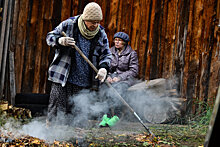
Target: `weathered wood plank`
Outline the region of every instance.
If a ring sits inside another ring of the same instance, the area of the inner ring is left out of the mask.
[[[127,1],[123,1],[122,6],[122,8],[118,11],[122,11],[121,21],[119,18],[118,22],[119,21],[121,22],[121,26],[119,31],[123,31],[129,34],[131,34],[131,26],[133,17],[131,17],[131,14],[133,14],[133,9],[132,4],[133,6],[133,0],[125,0]],[[137,24],[133,24],[133,26],[135,25]]]
[[[167,10],[166,26],[170,26],[168,27],[166,27],[166,31],[164,35],[165,39],[165,45],[163,67],[163,71],[162,75],[164,78],[168,78],[171,77],[172,73],[172,67],[174,63],[173,62],[173,48],[175,33],[175,26],[176,12],[175,14],[177,8],[176,3],[176,1],[164,1],[166,2]]]
[[[110,1],[108,0],[101,0],[101,5],[103,16],[103,21],[102,19],[101,24],[103,27],[107,27],[108,25],[108,21],[109,23],[108,19],[109,20],[111,16],[108,15],[110,11],[109,6],[110,8]]]
[[[42,51],[41,58],[40,75],[40,80],[39,89],[39,93],[46,93],[47,80],[48,78],[47,72],[43,72],[45,69],[48,70],[49,62],[50,47],[47,45],[45,40],[48,32],[48,30],[52,30],[51,17],[52,19],[52,11],[53,7],[51,7],[53,0],[46,0],[46,3],[48,3],[48,5],[46,5],[44,15],[44,21],[43,34],[41,39],[42,43]]]
[[[119,1],[119,4],[117,10],[117,31],[114,33],[121,31],[122,31],[122,26],[121,28],[122,20],[122,16],[123,18],[122,12],[122,8],[123,2],[121,1]]]
[[[61,11],[62,1],[60,0],[59,1],[55,1],[53,2],[53,6],[54,10],[53,8],[52,22],[52,26],[53,30],[58,24],[59,26],[59,24],[61,21]],[[48,32],[51,31],[50,29]]]
[[[134,0],[133,5],[133,11],[134,17],[132,21],[133,26],[132,24],[131,28],[132,32],[127,32],[132,35],[130,35],[130,41],[131,39],[130,44],[133,46],[131,46],[136,52],[138,49],[138,44],[140,43],[140,39],[141,25],[141,14],[140,16],[141,3],[139,1],[135,0]]]
[[[61,20],[64,20],[70,17],[71,15],[71,0],[62,0],[62,4],[61,15]]]
[[[164,68],[163,70],[164,65],[165,51],[166,47],[165,49],[165,42],[167,41],[165,37],[166,37],[167,24],[168,10],[168,5],[167,1],[163,0],[162,4],[161,5],[162,12],[161,13],[161,21],[160,28],[158,28],[160,31],[159,39],[158,56],[158,77],[162,77],[163,76]]]
[[[153,31],[155,28],[154,29],[155,19],[156,5],[156,1],[154,1],[152,0],[152,7],[151,18],[149,19],[151,23],[150,22],[149,32],[148,36],[149,34],[148,46],[146,46],[147,50],[144,51],[147,53],[146,67],[145,74],[145,78],[150,79],[150,74],[151,74],[150,72],[152,52],[153,36]]]
[[[79,8],[78,10],[79,0],[72,0],[72,14],[73,16],[78,15],[78,12]]]
[[[209,85],[208,98],[210,105],[214,105],[214,101],[218,90],[218,85],[220,82],[220,62],[219,58],[220,52],[220,1],[213,1],[214,5],[213,10],[212,10],[215,15],[215,21],[212,23],[216,24],[212,27],[215,27],[214,34],[214,40],[217,40],[213,42],[213,45],[212,62],[210,70],[210,78]],[[216,12],[214,11],[217,10]]]
[[[204,8],[205,6],[204,13],[204,18],[205,22],[204,23],[204,39],[203,44],[202,63],[202,70],[200,82],[200,97],[202,101],[207,102],[208,102],[209,97],[208,96],[208,91],[215,90],[216,92],[214,93],[217,93],[217,87],[213,88],[211,84],[210,86],[211,82],[213,85],[214,86],[219,85],[219,64],[218,66],[219,58],[214,56],[219,56],[219,49],[218,51],[216,50],[214,49],[217,48],[217,45],[213,45],[215,44],[214,38],[215,32],[214,34],[215,26],[215,21],[217,2],[214,0],[210,1],[208,1],[204,2]],[[213,69],[212,67],[215,67],[216,65],[216,73],[212,73]],[[212,78],[212,82],[210,80],[210,76],[213,76]],[[216,78],[213,79],[213,77],[214,77]],[[210,99],[212,99],[211,96]],[[217,55],[216,52],[216,51],[217,51]],[[217,58],[217,63],[216,61]]]
[[[6,25],[7,21],[8,11],[8,7],[9,1],[5,1],[4,4],[3,14],[3,18],[1,26],[1,31],[0,46],[0,73],[1,71],[2,67],[1,69],[3,56],[4,50],[3,52],[4,47],[3,49],[4,44],[5,34],[5,30],[7,23]]]
[[[11,17],[12,4],[12,0],[10,0],[8,4],[8,7],[4,8],[7,9],[8,13],[7,16],[6,27],[4,39],[5,40],[4,43],[3,53],[1,65],[2,65],[1,68],[1,87],[0,85],[1,89],[1,95],[2,97],[3,86],[5,82],[5,77],[8,75],[5,75],[6,69],[6,63],[8,55],[9,38],[10,29]]]
[[[156,1],[155,13],[154,28],[153,27],[152,46],[150,62],[151,66],[150,64],[150,77],[148,78],[153,79],[154,79],[158,77],[158,61],[157,63],[158,57],[158,49],[159,37],[158,37],[160,33],[160,27],[159,27],[162,10],[161,9],[161,1],[159,0]]]
[[[113,0],[111,4],[110,10],[110,14],[108,14],[112,17],[111,18],[109,22],[108,28],[109,32],[108,39],[109,37],[109,42],[113,42],[113,36],[117,29],[117,20],[118,14],[119,0]]]
[[[9,83],[10,89],[9,87],[10,91],[10,97],[11,105],[14,105],[15,103],[16,88],[15,83],[15,74],[14,59],[14,52],[10,51],[9,52],[9,77],[10,83],[9,81],[10,85]]]
[[[34,73],[34,79],[32,92],[35,93],[39,93],[40,76],[41,59],[42,51],[42,41],[44,21],[44,15],[46,4],[45,6],[46,2],[47,1],[41,1],[40,3],[41,7],[39,7],[39,11],[38,20],[37,31],[38,29],[36,37],[37,39],[36,44],[37,42],[35,53],[34,52],[35,56]],[[45,38],[44,39],[45,41]]]
[[[151,0],[146,0],[148,1],[143,0],[141,3],[142,9],[141,7],[141,12],[143,15],[141,22],[141,28],[145,28],[145,31],[141,31],[141,35],[139,36],[143,37],[140,39],[140,49],[139,47],[137,51],[139,58],[139,77],[143,79],[145,79],[145,72],[147,53],[145,51],[146,47],[147,49],[149,39],[148,39],[149,37],[148,32],[149,34],[149,29],[150,25],[149,20],[151,16]]]
[[[37,40],[36,36],[37,32],[32,30],[36,30],[36,26],[38,22],[38,10],[40,6],[38,0],[33,0],[32,6],[30,6],[30,14],[29,19],[30,19],[29,23],[28,28],[29,31],[27,33],[29,37],[27,39],[27,44],[25,52],[25,64],[24,75],[25,75],[23,79],[22,92],[26,93],[32,91],[33,85],[33,80],[34,68],[34,64],[33,60],[35,56],[34,55],[34,51],[36,47],[36,40]]]
[[[202,32],[203,7],[204,7],[202,1],[198,0],[196,2],[195,0],[194,7],[193,18],[194,18],[192,23],[193,23],[192,35],[190,53],[189,58],[190,62],[189,69],[189,79],[190,91],[188,88],[188,91],[192,94],[190,94],[193,99],[194,103],[192,106],[192,112],[195,113],[197,105],[194,105],[196,101],[198,101],[197,85],[199,80],[199,76],[201,71],[201,65],[199,65],[199,52],[201,51],[202,47],[202,42],[203,30]]]
[[[192,34],[192,29],[193,15],[194,3],[195,2],[191,1],[187,4],[187,6],[189,10],[188,18],[187,31],[186,43],[184,63],[184,67],[183,72],[184,70],[183,80],[182,87],[183,85],[182,93],[187,99],[187,113],[190,113],[192,108],[191,109],[192,105],[193,99],[190,95],[191,91],[188,91],[188,88],[191,88],[190,81],[192,77],[191,76],[189,81],[189,77],[190,71],[192,69],[189,69],[190,65],[193,62],[190,62],[190,56],[189,58],[190,53],[190,49]]]
[[[15,66],[16,84],[16,89],[17,93],[21,92],[22,78],[23,72],[24,58],[24,54],[26,38],[26,29],[27,21],[28,11],[28,7],[29,1],[24,0],[20,0],[20,5],[19,3],[20,8],[18,21],[16,42],[15,57]]]
[[[15,0],[14,4],[13,15],[12,29],[10,46],[10,50],[14,52],[16,47],[16,40],[17,32],[18,18],[20,6],[19,4],[19,0]]]

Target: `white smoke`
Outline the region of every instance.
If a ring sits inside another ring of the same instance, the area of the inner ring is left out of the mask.
[[[109,113],[110,108],[125,106],[120,100],[114,90],[111,89],[106,86],[102,86],[99,92],[87,90],[83,90],[78,94],[74,96],[69,98],[69,102],[74,105],[72,110],[72,114],[65,115],[64,113],[58,113],[58,114],[53,126],[49,128],[46,127],[45,122],[45,118],[37,118],[33,119],[30,123],[22,125],[14,122],[7,122],[3,129],[11,132],[16,132],[16,134],[28,135],[49,141],[60,140],[69,140],[75,137],[84,137],[85,134],[75,129],[79,127],[87,129],[88,128],[98,127],[98,124],[102,117],[104,113]],[[161,97],[161,93],[154,90],[148,89],[130,90],[126,92],[125,87],[121,87],[116,89],[118,92],[140,117],[146,123],[146,117],[154,112],[151,110],[165,111],[169,111],[170,107],[162,101],[159,100],[159,97]],[[127,116],[126,120],[138,122],[134,115],[127,110]],[[97,120],[97,124],[92,124],[88,121],[94,119]],[[123,107],[123,109],[130,110],[126,107]],[[15,124],[17,125],[12,125],[12,123]],[[165,84],[165,89],[167,86]]]

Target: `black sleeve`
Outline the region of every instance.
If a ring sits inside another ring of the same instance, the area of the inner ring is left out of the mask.
[[[99,70],[100,68],[104,68],[108,71],[106,72],[109,72],[109,65],[108,67],[107,63],[103,63],[99,65]]]

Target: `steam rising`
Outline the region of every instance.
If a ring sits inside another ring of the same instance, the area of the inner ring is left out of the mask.
[[[86,129],[95,127],[96,129],[103,114],[107,113],[111,107],[119,107],[124,105],[117,97],[113,91],[105,86],[102,86],[99,92],[91,91],[87,90],[83,90],[77,95],[69,98],[69,102],[74,105],[72,110],[72,114],[66,114],[59,112],[56,119],[53,123],[54,124],[51,128],[46,128],[45,122],[45,118],[37,118],[33,119],[30,123],[23,125],[23,126],[15,121],[8,121],[1,129],[2,132],[12,132],[18,135],[28,135],[49,141],[60,140],[69,140],[72,138],[84,137],[85,134],[81,132],[75,128],[82,128]],[[170,107],[166,104],[158,100],[159,97],[161,97],[161,93],[151,89],[145,90],[147,89],[132,90],[132,88],[128,91],[124,91],[125,87],[121,87],[116,89],[123,97],[139,116],[146,122],[146,118],[152,114],[152,110],[157,110],[169,111]],[[125,111],[127,114],[125,120],[133,121],[138,122],[138,121],[129,111]],[[91,124],[88,120],[94,120],[94,119],[99,121],[95,124]],[[128,110],[126,107],[122,108]],[[155,118],[150,117],[154,120]]]

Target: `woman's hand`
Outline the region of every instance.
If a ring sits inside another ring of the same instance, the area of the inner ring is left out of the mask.
[[[63,46],[70,46],[74,47],[76,42],[75,43],[74,38],[68,37],[61,37],[58,39],[58,43]]]
[[[111,83],[113,82],[113,79],[109,76],[108,75],[107,80],[110,84]]]
[[[107,75],[107,70],[104,68],[100,68],[98,71],[98,72],[95,78],[100,80],[102,84],[103,81],[104,82],[105,79]]]
[[[120,81],[120,78],[118,77],[114,77],[112,80],[112,82],[116,82]]]

